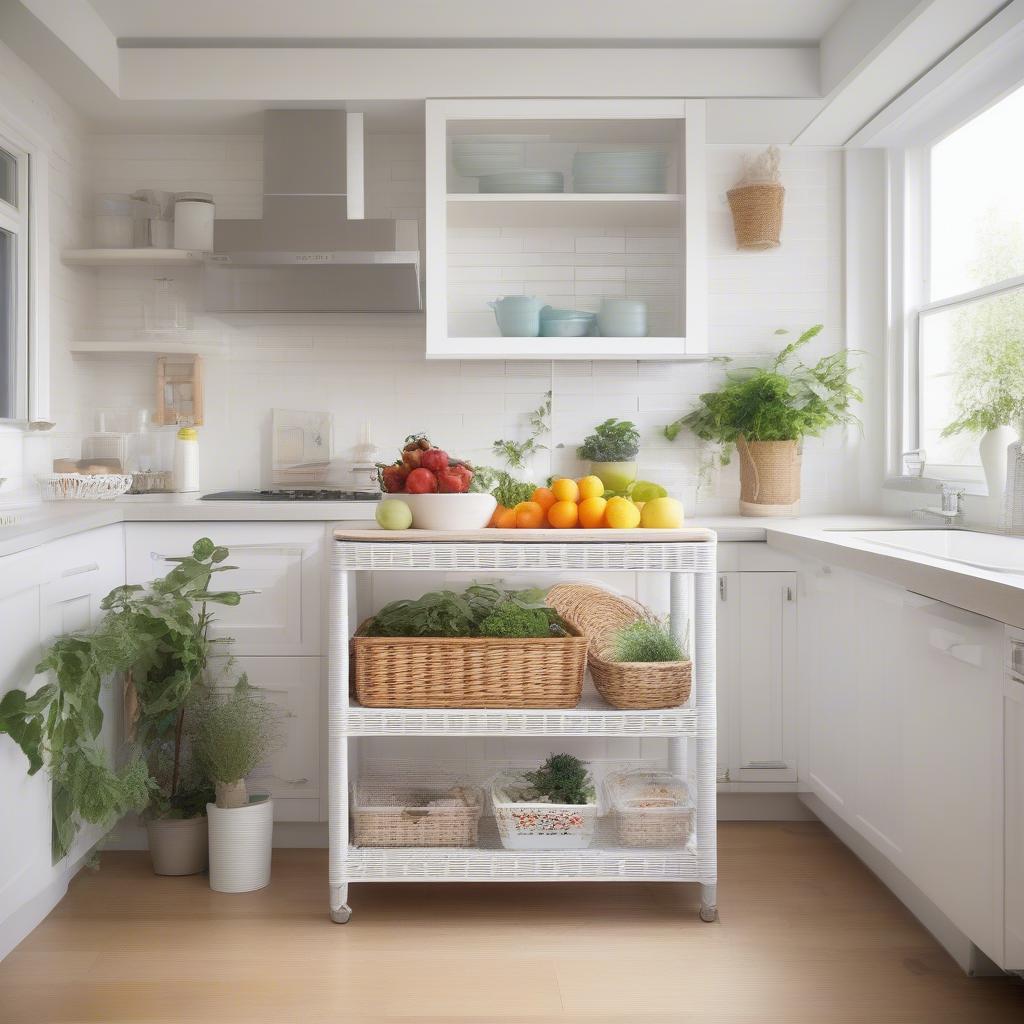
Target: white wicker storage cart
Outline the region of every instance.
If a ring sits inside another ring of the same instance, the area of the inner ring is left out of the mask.
[[[716,545],[715,533],[702,529],[615,531],[477,531],[466,534],[338,529],[336,533],[330,580],[329,757],[330,915],[336,923],[349,921],[348,888],[352,881],[655,881],[698,882],[702,885],[700,917],[707,922],[717,917],[715,639]],[[498,573],[508,577],[570,572],[584,579],[588,572],[667,573],[670,577],[670,628],[681,639],[693,621],[694,692],[686,706],[648,711],[620,711],[587,696],[572,710],[371,709],[349,702],[349,639],[359,620],[355,612],[355,573],[418,571],[471,574]],[[501,848],[489,818],[481,820],[479,844],[471,848],[360,848],[349,844],[349,799],[351,777],[360,770],[356,748],[361,737],[667,737],[669,770],[685,774],[694,782],[695,834],[685,847],[649,850],[621,846],[607,829],[590,848],[576,851],[521,851]]]

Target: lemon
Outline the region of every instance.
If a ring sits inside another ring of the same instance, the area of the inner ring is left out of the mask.
[[[553,481],[550,488],[557,502],[567,501],[576,503],[579,499],[579,488],[575,480],[568,478],[560,478]]]
[[[605,511],[605,523],[609,528],[620,529],[631,529],[640,525],[641,519],[641,512],[628,498],[620,497],[609,498]]]
[[[605,487],[600,477],[593,475],[589,475],[584,477],[577,481],[580,502],[589,498],[602,497],[605,491]]]
[[[682,502],[670,497],[659,497],[645,502],[641,514],[641,525],[646,528],[663,529],[674,529],[682,526],[684,517]]]

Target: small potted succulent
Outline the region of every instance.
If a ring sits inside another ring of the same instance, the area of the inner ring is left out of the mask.
[[[195,757],[202,771],[214,784],[216,800],[208,804],[210,887],[219,892],[246,892],[262,888],[269,883],[273,826],[273,800],[268,796],[249,796],[245,779],[281,743],[279,710],[262,698],[243,673],[228,693],[212,691],[200,714],[194,740]]]
[[[600,478],[606,489],[615,492],[625,492],[637,477],[637,457],[640,439],[638,428],[631,422],[610,418],[598,425],[577,450],[577,457],[591,463],[590,473]]]

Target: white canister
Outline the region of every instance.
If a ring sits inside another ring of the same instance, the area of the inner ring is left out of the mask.
[[[256,797],[243,807],[221,808],[214,803],[206,804],[209,824],[209,885],[214,891],[232,893],[256,891],[269,884],[271,872],[273,825],[273,801],[268,797]]]
[[[198,434],[195,428],[183,427],[178,430],[175,441],[174,458],[174,489],[178,492],[193,492],[199,490],[199,467]]]
[[[214,221],[215,209],[212,195],[200,192],[182,192],[176,194],[174,210],[174,248],[184,250],[203,252],[213,251],[214,237]]]

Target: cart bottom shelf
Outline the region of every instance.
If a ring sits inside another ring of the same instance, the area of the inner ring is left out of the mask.
[[[508,850],[502,847],[493,818],[487,817],[480,821],[479,846],[472,848],[349,848],[346,869],[348,881],[569,881],[575,880],[700,881],[696,841],[692,838],[685,847],[654,849],[624,847],[619,843],[611,818],[602,819],[594,844],[587,849],[574,851],[524,851]]]

